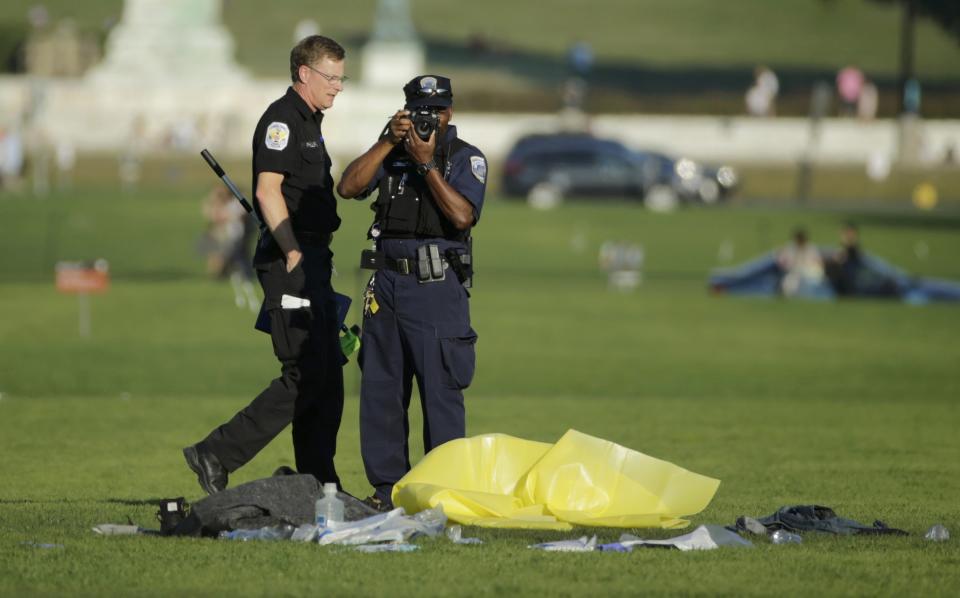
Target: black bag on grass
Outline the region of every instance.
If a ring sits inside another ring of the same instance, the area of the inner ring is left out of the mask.
[[[192,505],[189,516],[173,529],[173,535],[186,536],[215,536],[221,532],[239,529],[257,529],[262,527],[288,524],[296,526],[315,521],[315,501],[322,496],[322,486],[311,474],[277,476],[253,481],[215,493]],[[338,492],[338,496],[345,504],[344,518],[348,521],[360,520],[378,513],[349,494]]]

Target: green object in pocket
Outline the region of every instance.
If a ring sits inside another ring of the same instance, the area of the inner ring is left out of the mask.
[[[360,339],[360,328],[356,324],[348,329],[345,325],[341,327],[340,344],[343,353],[345,357],[350,357],[359,350],[361,342]]]

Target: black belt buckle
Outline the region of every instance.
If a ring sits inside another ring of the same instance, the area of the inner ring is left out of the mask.
[[[412,271],[411,264],[411,260],[404,258],[394,260],[388,257],[382,252],[374,250],[363,250],[361,254],[360,268],[374,270],[388,269],[403,274],[410,274]]]

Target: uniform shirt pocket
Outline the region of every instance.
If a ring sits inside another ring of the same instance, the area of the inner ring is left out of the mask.
[[[304,161],[314,166],[322,165],[326,159],[326,153],[323,144],[315,142],[307,142],[301,146],[301,153]]]

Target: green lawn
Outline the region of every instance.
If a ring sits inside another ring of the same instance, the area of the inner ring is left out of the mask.
[[[267,337],[251,330],[252,315],[234,308],[229,286],[205,280],[192,246],[200,230],[198,191],[154,191],[134,198],[90,190],[39,200],[0,195],[0,218],[9,225],[0,240],[0,528],[0,595],[65,594],[174,594],[289,595],[320,591],[340,595],[725,593],[730,594],[950,594],[960,580],[957,541],[935,546],[920,537],[935,522],[960,531],[956,505],[960,482],[957,398],[960,388],[957,306],[916,307],[877,301],[813,303],[711,297],[704,282],[723,242],[732,243],[736,262],[780,244],[795,224],[806,225],[817,242],[833,244],[840,221],[857,218],[867,248],[915,273],[960,279],[960,219],[947,213],[857,213],[741,208],[650,214],[630,204],[571,204],[547,213],[491,198],[476,233],[478,274],[472,302],[475,328],[480,332],[478,375],[468,395],[468,433],[502,432],[543,441],[555,441],[568,427],[606,438],[723,481],[715,499],[692,523],[729,523],[741,514],[766,515],[785,504],[821,503],[868,524],[877,518],[914,533],[908,538],[842,538],[807,536],[802,546],[772,546],[694,554],[663,551],[570,555],[533,552],[527,544],[591,532],[613,541],[622,530],[576,530],[573,534],[467,529],[487,542],[479,548],[425,540],[419,554],[368,555],[304,545],[97,537],[88,529],[96,523],[133,521],[153,528],[156,499],[182,495],[196,501],[202,494],[178,451],[243,406],[276,371]],[[93,297],[93,337],[77,337],[77,298],[55,294],[51,281],[54,260],[100,258],[110,260],[115,283],[106,295]],[[611,238],[643,243],[647,257],[645,284],[633,295],[609,292],[596,265],[598,246]],[[366,205],[344,203],[344,225],[336,240],[340,290],[356,297],[361,280],[354,268],[369,214]],[[368,492],[358,453],[356,371],[351,362],[338,465],[348,491]],[[233,483],[256,479],[293,460],[286,433],[231,478]],[[41,549],[22,542],[63,544],[63,548]],[[632,530],[660,538],[670,532]]]

